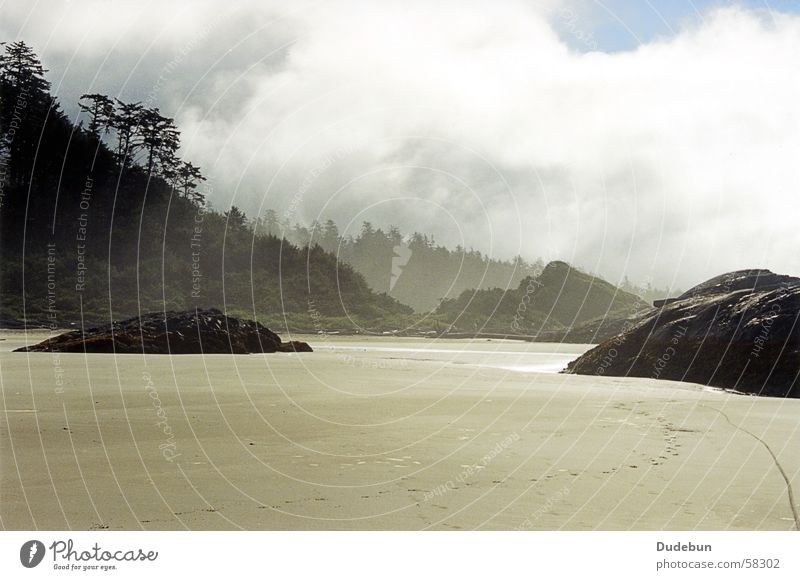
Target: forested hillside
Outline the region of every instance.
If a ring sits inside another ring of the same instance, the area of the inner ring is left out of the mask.
[[[386,293],[419,312],[429,312],[436,309],[442,300],[457,297],[466,290],[496,288],[515,289],[524,278],[542,270],[544,264],[539,260],[532,264],[519,257],[509,261],[493,259],[476,250],[458,246],[452,250],[436,243],[432,236],[417,231],[407,236],[396,227],[390,226],[385,231],[369,222],[363,222],[359,233],[356,237],[340,235],[338,225],[330,219],[323,224],[315,222],[306,227],[299,224],[290,225],[279,218],[276,212],[268,210],[258,225],[266,231],[300,246],[318,244],[361,273],[374,291]]]
[[[342,236],[335,222],[290,225],[271,209],[252,220],[235,206],[221,212],[210,209],[205,198],[209,192],[201,169],[181,156],[180,131],[173,120],[148,103],[127,102],[98,93],[84,94],[78,104],[82,115],[76,124],[69,120],[51,93],[44,69],[33,51],[23,42],[4,44],[0,61],[0,291],[0,319],[6,326],[22,320],[56,327],[116,320],[152,311],[218,308],[275,326],[314,331],[441,331],[451,326],[459,331],[492,330],[513,334],[534,334],[538,331],[571,328],[595,316],[626,311],[637,298],[569,268],[516,259],[504,261],[491,258],[473,249],[443,247],[423,232],[406,235],[397,228],[363,223],[358,236]],[[536,304],[520,319],[517,309],[534,283]]]
[[[236,206],[222,213],[207,209],[201,169],[180,157],[180,133],[173,120],[145,103],[129,103],[96,93],[81,97],[82,121],[73,125],[51,94],[45,71],[34,52],[22,42],[4,44],[0,64],[0,196],[0,241],[2,245],[0,260],[0,319],[38,321],[57,327],[84,322],[99,323],[152,311],[213,307],[248,315],[279,328],[285,322],[318,330],[407,324],[412,310],[386,295],[372,292],[362,276],[317,245],[302,249],[260,230]]]
[[[540,275],[524,279],[518,288],[508,291],[494,289],[463,293],[458,298],[445,301],[436,311],[437,316],[453,325],[454,330],[465,332],[488,332],[504,334],[519,334],[548,339],[561,340],[567,333],[588,325],[592,327],[592,335],[598,333],[602,336],[606,332],[601,326],[613,327],[612,334],[617,333],[616,324],[634,314],[648,309],[649,305],[637,296],[624,291],[603,280],[580,271],[563,262],[555,261],[547,265]]]

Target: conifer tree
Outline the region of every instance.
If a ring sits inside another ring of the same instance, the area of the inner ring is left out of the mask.
[[[79,107],[81,111],[88,114],[89,120],[87,132],[99,140],[109,132],[114,112],[114,102],[107,96],[95,93],[81,95],[79,103]]]
[[[116,133],[117,141],[116,155],[123,170],[130,166],[136,155],[143,145],[140,132],[140,125],[142,118],[143,106],[139,103],[125,103],[115,98],[116,106],[111,122]]]

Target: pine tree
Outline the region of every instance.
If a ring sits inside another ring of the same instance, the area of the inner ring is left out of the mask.
[[[114,103],[110,98],[104,95],[95,93],[95,94],[82,94],[79,100],[87,102],[79,102],[79,107],[81,111],[89,115],[88,133],[92,135],[99,140],[109,132],[114,112]]]
[[[224,212],[223,216],[226,221],[226,226],[228,230],[242,230],[246,228],[247,220],[246,216],[237,206],[233,205],[228,212]]]
[[[325,249],[326,251],[336,253],[339,249],[339,233],[337,225],[329,218],[322,227],[319,243],[321,247]]]
[[[180,162],[176,171],[176,187],[182,191],[184,197],[191,199],[198,202],[202,201],[203,195],[196,189],[205,178],[198,167],[189,162]]]
[[[0,57],[0,81],[7,83],[18,92],[25,91],[34,94],[45,94],[49,92],[50,84],[44,77],[47,70],[43,68],[41,62],[35,53],[26,43],[20,41],[11,43],[3,43],[5,48],[4,52]]]
[[[172,119],[161,115],[158,108],[147,108],[142,110],[139,120],[139,132],[141,136],[142,148],[146,150],[145,169],[149,175],[154,175],[159,164],[165,165],[168,174],[172,168],[168,166],[173,162],[175,153],[179,147],[179,132]]]
[[[135,158],[137,153],[143,146],[140,133],[140,125],[142,118],[143,106],[139,103],[125,103],[116,98],[116,106],[111,122],[117,137],[117,148],[116,155],[123,170],[127,168]]]
[[[33,177],[32,168],[38,141],[49,112],[55,106],[55,113],[58,114],[57,106],[49,94],[50,83],[43,78],[46,72],[37,56],[26,43],[21,42],[3,43],[4,50],[0,57],[0,130],[4,138],[0,146],[0,154],[9,158],[9,183],[29,182]]]

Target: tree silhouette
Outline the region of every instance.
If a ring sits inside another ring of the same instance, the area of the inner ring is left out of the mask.
[[[8,181],[13,183],[28,182],[33,176],[32,172],[37,143],[46,119],[54,103],[48,92],[51,84],[44,78],[45,70],[37,56],[26,43],[21,42],[3,43],[4,50],[0,57],[0,127],[3,138],[0,144],[0,153],[9,157],[9,172]]]
[[[340,250],[340,244],[339,231],[336,224],[333,220],[329,219],[324,224],[321,237],[320,244],[322,248],[329,252],[336,253]]]
[[[99,140],[109,132],[114,112],[114,102],[107,96],[95,93],[81,95],[79,103],[79,109],[89,115],[88,133],[92,135]]]
[[[198,167],[189,162],[180,162],[177,167],[176,174],[176,187],[182,191],[183,196],[197,202],[202,201],[203,195],[197,189],[200,183],[205,180]]]
[[[234,205],[227,211],[223,215],[226,220],[227,228],[231,230],[241,230],[245,229],[247,221],[246,215],[236,206]]]
[[[179,132],[172,119],[161,115],[158,108],[146,108],[141,111],[139,119],[139,129],[142,147],[146,152],[145,169],[149,175],[154,174],[159,163],[164,164],[168,174],[172,168],[171,165],[175,158],[175,153],[179,147]]]
[[[123,170],[127,168],[143,145],[140,133],[140,127],[143,109],[141,103],[125,103],[115,98],[116,105],[111,124],[117,135],[117,148],[116,152],[118,160]]]
[[[23,41],[8,43],[2,43],[5,49],[0,58],[0,80],[10,85],[9,90],[16,90],[16,94],[12,93],[15,98],[20,91],[32,93],[46,94],[50,87],[50,83],[43,77],[47,70],[43,68],[41,62],[33,50]]]
[[[259,220],[259,227],[262,228],[265,234],[271,236],[280,237],[282,228],[281,227],[277,212],[271,209],[265,210],[265,212],[263,217]]]

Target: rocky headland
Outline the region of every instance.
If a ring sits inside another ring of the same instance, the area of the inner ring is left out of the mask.
[[[691,289],[675,299],[664,301],[628,323],[627,328],[570,363],[564,372],[589,375],[632,376],[698,383],[750,394],[800,398],[800,278],[776,274],[764,269],[735,271],[713,278]]]
[[[107,325],[64,333],[35,345],[16,349],[23,352],[60,352],[164,354],[240,354],[286,352],[312,352],[311,347],[307,343],[298,341],[283,342],[278,335],[256,321],[240,319],[228,316],[215,309],[181,312],[156,312]]]

